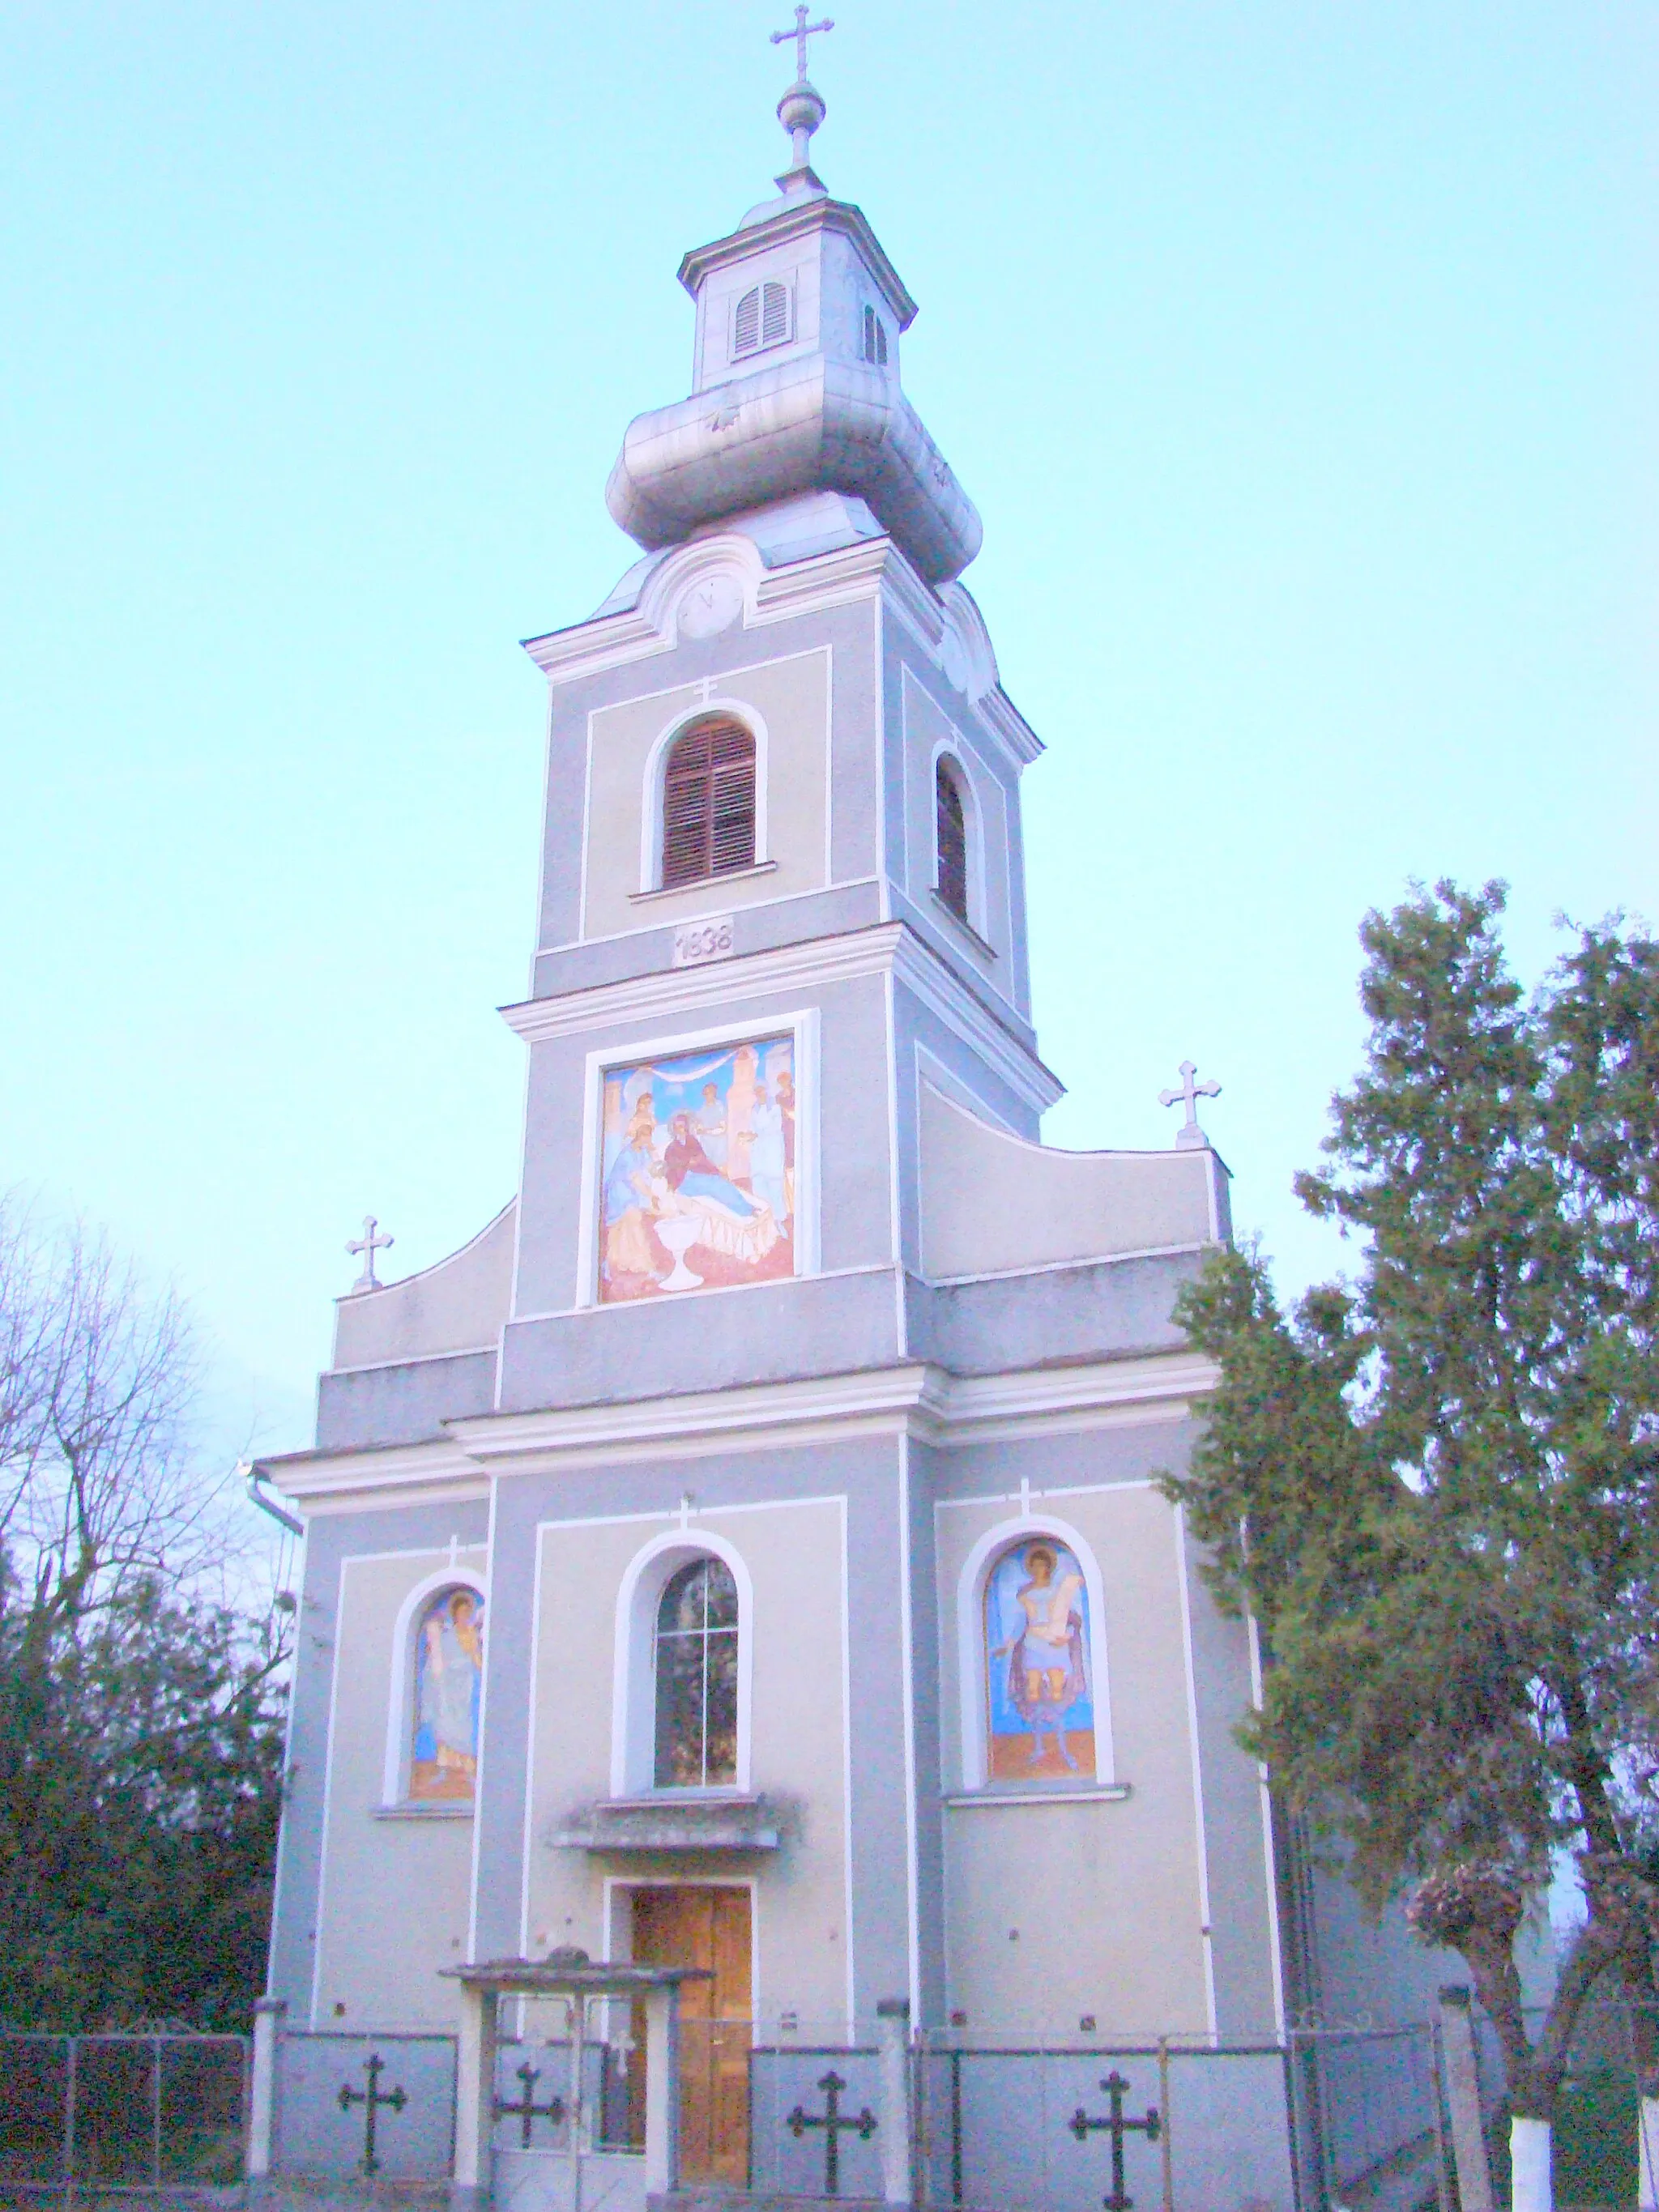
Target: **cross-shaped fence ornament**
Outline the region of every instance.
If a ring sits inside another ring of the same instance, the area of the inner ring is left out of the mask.
[[[1184,1105],[1186,1119],[1176,1135],[1177,1146],[1207,1146],[1207,1139],[1197,1120],[1196,1102],[1199,1097],[1213,1097],[1220,1095],[1221,1085],[1212,1078],[1200,1082],[1195,1080],[1196,1065],[1188,1059],[1180,1063],[1181,1086],[1164,1090],[1159,1095],[1159,1103],[1165,1108],[1179,1103]]]
[[[1110,2100],[1110,2112],[1105,2117],[1089,2117],[1079,2104],[1067,2125],[1079,2143],[1085,2142],[1091,2130],[1107,2130],[1112,2137],[1112,2191],[1103,2201],[1105,2212],[1130,2212],[1133,2201],[1125,2191],[1123,2147],[1127,2133],[1143,2132],[1151,2144],[1158,2142],[1162,2124],[1157,2108],[1149,2107],[1143,2119],[1125,2118],[1122,2099],[1130,2084],[1115,2069],[1099,2083]]]
[[[376,2051],[363,2063],[369,2079],[367,2090],[355,2090],[349,2082],[342,2085],[337,2095],[341,2111],[348,2113],[354,2102],[365,2106],[364,2154],[360,2168],[366,2177],[374,2177],[381,2163],[377,2154],[377,2118],[382,2107],[401,2114],[408,2100],[401,2085],[388,2094],[380,2090],[379,2081],[386,2063]]]
[[[350,1256],[362,1255],[362,1271],[352,1288],[353,1293],[380,1288],[375,1273],[374,1262],[376,1252],[390,1248],[396,1240],[391,1234],[380,1234],[378,1218],[370,1213],[363,1218],[363,1237],[349,1241],[345,1249]]]
[[[521,2136],[521,2148],[530,2148],[533,2120],[544,2117],[554,2128],[562,2124],[567,2110],[563,2098],[551,2094],[546,2103],[539,2106],[533,2101],[535,2084],[539,2078],[539,2070],[532,2067],[526,2060],[516,2069],[516,2077],[523,2085],[523,2098],[512,2103],[495,2096],[493,2100],[493,2113],[496,2119],[509,2116],[519,2117]]]
[[[798,2141],[808,2129],[823,2129],[825,2133],[825,2196],[831,2197],[839,2196],[839,2137],[842,2131],[854,2130],[860,2141],[868,2141],[878,2127],[878,2119],[866,2105],[857,2115],[843,2115],[839,2109],[839,2098],[848,2084],[833,2069],[819,2079],[816,2086],[825,2094],[826,2108],[822,2115],[808,2115],[799,2103],[787,2116],[786,2124]]]
[[[805,83],[808,76],[808,40],[811,35],[831,31],[836,27],[832,19],[825,18],[816,23],[807,22],[809,9],[805,4],[798,4],[794,10],[795,24],[793,28],[770,33],[771,43],[780,45],[793,40],[797,46],[798,83]]]

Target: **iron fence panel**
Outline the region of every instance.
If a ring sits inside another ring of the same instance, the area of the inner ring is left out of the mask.
[[[757,2045],[748,2053],[750,2186],[785,2195],[878,2198],[883,2195],[879,2125],[878,2052],[872,2046],[821,2045]]]
[[[453,2156],[456,2049],[454,2036],[436,2032],[378,2034],[285,2029],[277,2038],[273,2166],[277,2172],[328,2176],[355,2174],[388,2181],[441,2179],[450,2174]]]
[[[1168,2055],[1167,2103],[1172,2203],[1177,2212],[1206,2212],[1223,2205],[1255,2205],[1263,2212],[1295,2212],[1297,2192],[1293,2178],[1285,2053],[1279,2048],[1222,2050],[1172,2049]]]
[[[164,2186],[225,2187],[242,2178],[246,2148],[246,2048],[240,2040],[163,2040],[159,2051],[159,2182]]]
[[[63,2036],[13,2034],[0,2037],[0,2183],[23,2189],[61,2187],[68,2173],[66,2124],[68,2118],[72,2040]]]
[[[1433,2135],[1436,2130],[1436,2079],[1431,2033],[1427,2025],[1389,2030],[1299,2033],[1293,2040],[1311,2045],[1318,2075],[1322,2138],[1329,2178],[1339,2189],[1353,2183]]]
[[[916,2061],[919,2185],[926,2204],[964,2207],[964,2212],[1096,2212],[1103,2199],[1121,2190],[1138,2205],[1163,2205],[1167,2128],[1159,2053],[1145,2046],[1009,2047],[924,2045]]]
[[[0,2187],[7,2202],[87,2203],[231,2188],[243,2179],[247,2051],[240,2037],[125,2034],[72,2036],[0,2033]]]

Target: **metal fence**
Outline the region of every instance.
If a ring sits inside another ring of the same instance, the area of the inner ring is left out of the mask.
[[[70,2035],[0,2033],[0,2202],[90,2204],[118,2196],[188,2201],[191,2191],[233,2187],[243,2179],[247,2083],[247,2046],[240,2037],[154,2034]]]
[[[1390,2195],[1409,2197],[1413,2176],[1419,2177],[1419,2196],[1441,2196],[1448,2167],[1438,2051],[1433,2026],[1426,2022],[1388,2029],[1299,2028],[1287,2038],[1286,2058],[1291,2101],[1292,2135],[1303,2201],[1315,2207],[1358,2185],[1391,2179]]]
[[[448,2033],[291,2030],[277,2038],[272,2163],[276,2172],[330,2179],[357,2175],[393,2182],[436,2180],[450,2173],[453,2158],[456,2067],[456,2039]]]
[[[1101,2202],[1129,2201],[1149,2212],[1211,2212],[1220,2203],[1257,2206],[1263,2212],[1294,2212],[1285,2051],[1277,2045],[1231,2046],[1109,2043],[1053,2047],[921,2038],[914,2058],[918,2194],[921,2204],[957,2212],[1097,2212]]]

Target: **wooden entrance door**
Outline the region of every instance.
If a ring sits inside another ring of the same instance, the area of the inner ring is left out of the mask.
[[[684,2179],[746,2185],[748,2161],[748,2054],[750,2039],[751,1972],[750,1895],[746,1888],[689,1885],[635,1890],[633,1896],[633,1959],[638,1963],[710,1969],[712,1980],[688,1982],[681,1987],[681,2167]]]

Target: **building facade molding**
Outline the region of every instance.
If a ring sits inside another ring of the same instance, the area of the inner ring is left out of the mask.
[[[819,988],[891,972],[898,981],[984,1059],[1030,1109],[1040,1115],[1063,1096],[1064,1087],[1022,1037],[1012,1031],[944,960],[902,922],[887,922],[836,938],[815,939],[693,967],[651,972],[617,982],[511,1004],[498,1010],[514,1032],[531,1045],[620,1025],[688,1015],[703,1008]]]
[[[261,1463],[274,1488],[307,1511],[348,1510],[398,1492],[422,1500],[471,1481],[470,1495],[486,1497],[489,1477],[556,1473],[567,1469],[904,1436],[944,1449],[1105,1426],[1179,1420],[1214,1389],[1218,1370],[1203,1355],[1185,1350],[969,1378],[924,1361],[830,1376],[543,1411],[482,1415],[448,1423],[444,1443],[403,1450],[298,1454]]]

